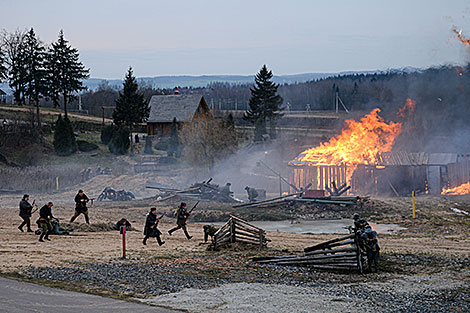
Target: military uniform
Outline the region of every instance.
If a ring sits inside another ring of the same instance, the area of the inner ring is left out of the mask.
[[[368,230],[365,230],[362,236],[364,243],[367,255],[368,265],[369,271],[372,271],[377,272],[379,261],[379,254],[380,248],[378,244],[377,235],[377,233],[371,229],[366,229]]]
[[[39,214],[40,215],[39,222],[40,227],[42,231],[40,235],[39,241],[43,242],[43,238],[47,240],[51,240],[49,238],[49,234],[51,234],[53,230],[53,228],[51,222],[53,218],[54,218],[52,214],[51,207],[47,204],[40,209]],[[48,203],[51,204],[52,206],[52,203]]]
[[[159,220],[155,214],[151,212],[150,211],[147,215],[144,230],[144,234],[145,236],[143,240],[143,244],[146,245],[147,239],[151,237],[156,237],[157,241],[159,245],[164,245],[162,244],[166,243],[161,240],[161,231],[157,228]]]
[[[32,209],[33,209],[32,205],[25,199],[29,197],[26,194],[20,202],[19,205],[20,212],[19,210],[19,216],[24,220],[18,228],[19,230],[23,232],[23,226],[26,225],[27,227],[27,232],[33,232],[31,228],[31,223],[30,219],[32,215]]]
[[[73,222],[81,213],[85,216],[85,220],[87,224],[91,224],[89,222],[88,209],[86,205],[89,200],[89,199],[83,192],[81,196],[79,191],[79,193],[75,196],[75,204],[76,202],[75,212],[73,216],[69,222]]]
[[[186,227],[186,221],[189,215],[188,211],[186,209],[186,205],[185,203],[181,203],[181,204],[177,211],[176,210],[177,223],[177,227],[174,228],[168,231],[170,235],[175,231],[179,229],[183,229],[185,235],[188,240],[192,238],[189,234]]]
[[[255,188],[253,188],[246,186],[245,189],[247,192],[249,201],[252,202],[254,202],[258,196],[259,195]]]
[[[204,227],[203,225],[204,235],[204,242],[206,242],[208,241],[208,237],[211,236],[211,238],[213,237],[218,230],[218,228],[213,225],[205,225]]]
[[[228,182],[225,186],[221,187],[219,191],[220,195],[227,199],[228,200],[230,200],[233,193],[230,189],[231,184],[229,183]]]

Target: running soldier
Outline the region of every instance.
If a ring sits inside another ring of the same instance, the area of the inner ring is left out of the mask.
[[[21,224],[18,228],[21,232],[25,232],[23,230],[23,226],[26,225],[27,227],[27,232],[34,232],[31,228],[31,223],[30,218],[31,220],[33,206],[28,202],[29,200],[29,195],[25,194],[20,202],[19,207],[20,208],[19,215],[23,220]]]
[[[186,227],[186,221],[190,214],[191,213],[186,210],[186,203],[182,202],[176,212],[177,221],[177,225],[175,228],[171,229],[168,232],[170,236],[174,231],[175,231],[179,229],[183,229],[185,235],[188,240],[189,240],[193,237],[189,235],[189,234]]]
[[[157,242],[160,246],[164,244],[165,242],[161,240],[161,232],[157,227],[160,220],[163,216],[163,215],[159,218],[157,218],[156,213],[156,209],[154,206],[147,215],[144,230],[144,234],[145,236],[143,240],[143,245],[147,245],[147,239],[151,237],[156,237]]]
[[[89,222],[87,203],[90,199],[84,194],[83,190],[79,190],[76,196],[75,197],[75,204],[76,202],[75,212],[73,216],[70,221],[71,224],[81,213],[85,216],[85,220],[87,224],[91,224]]]

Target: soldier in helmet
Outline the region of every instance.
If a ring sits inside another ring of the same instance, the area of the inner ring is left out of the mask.
[[[207,242],[209,235],[212,238],[218,230],[218,228],[211,224],[212,225],[205,225],[203,226],[204,236],[204,242]]]
[[[370,272],[377,272],[378,268],[379,260],[379,254],[380,248],[378,244],[377,235],[377,233],[370,228],[367,228],[361,237],[363,238],[365,248],[367,255],[368,264],[368,268]]]
[[[185,235],[188,240],[192,238],[189,234],[186,227],[186,221],[189,215],[190,215],[186,208],[186,203],[182,202],[179,207],[175,213],[175,214],[177,218],[177,226],[172,229],[171,228],[168,232],[170,236],[174,231],[175,231],[179,229],[183,229]]]
[[[245,189],[247,192],[249,201],[252,202],[256,201],[256,199],[258,196],[259,195],[255,188],[254,188],[247,186],[246,185]]]
[[[357,232],[359,228],[359,223],[360,215],[358,213],[354,213],[353,217],[354,225],[354,230]]]
[[[224,199],[229,200],[230,200],[233,193],[230,189],[231,183],[229,182],[227,182],[226,185],[220,188],[219,193]]]

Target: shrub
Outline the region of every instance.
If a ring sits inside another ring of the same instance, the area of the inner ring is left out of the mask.
[[[130,133],[127,127],[122,126],[118,126],[113,133],[112,139],[109,143],[108,147],[110,152],[114,154],[121,155],[126,154],[130,146],[130,138],[129,140]]]
[[[108,145],[111,140],[113,136],[114,130],[115,132],[116,126],[114,125],[108,125],[104,127],[103,127],[101,131],[101,142],[104,144]]]
[[[78,140],[76,141],[78,149],[78,150],[84,152],[89,152],[98,149],[98,147],[96,144],[92,143],[82,140]]]
[[[75,135],[74,135],[72,126],[68,118],[62,118],[60,114],[56,124],[54,135],[54,139],[53,143],[56,154],[60,156],[67,156],[72,154],[77,151],[77,144],[75,139]]]

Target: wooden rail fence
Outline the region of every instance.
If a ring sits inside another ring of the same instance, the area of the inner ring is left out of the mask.
[[[266,232],[262,229],[255,226],[241,219],[234,216],[230,216],[230,218],[215,234],[212,241],[211,248],[216,249],[228,244],[238,242],[246,244],[256,245],[260,248],[266,247],[267,243],[271,240],[266,237]]]

